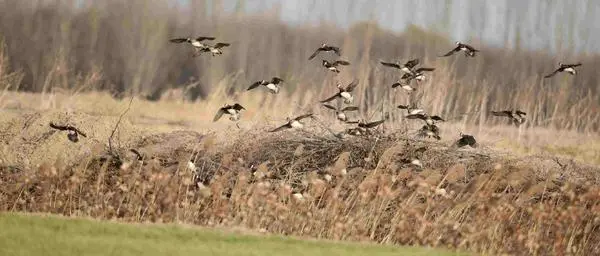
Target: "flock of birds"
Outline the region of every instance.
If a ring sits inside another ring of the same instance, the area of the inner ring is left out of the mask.
[[[354,102],[353,92],[360,82],[355,79],[344,87],[338,81],[337,86],[338,92],[320,102],[322,106],[335,112],[337,120],[349,124],[356,124],[356,127],[349,128],[340,133],[336,134],[336,138],[347,134],[357,136],[371,134],[370,129],[384,123],[385,119],[371,122],[352,120],[348,117],[347,112],[358,111],[358,107],[350,105]],[[418,85],[426,79],[425,72],[432,72],[436,68],[426,67],[419,67],[421,61],[417,58],[402,63],[380,61],[383,66],[400,70],[403,74],[397,82],[391,85],[392,88],[400,87],[410,93],[418,88],[410,84],[414,80]],[[438,115],[431,115],[413,103],[409,105],[400,105],[396,107],[407,111],[405,118],[422,120],[425,124],[418,132],[418,136],[440,140],[440,130],[436,123],[446,121]],[[200,36],[196,38],[179,38],[169,39],[170,42],[179,44],[186,43],[193,47],[193,58],[204,53],[209,53],[214,56],[223,54],[222,49],[231,44],[221,42],[211,45],[203,41],[214,41],[215,37]],[[240,121],[241,111],[245,109],[240,103],[231,104],[227,104],[219,109],[213,119],[215,123],[226,113],[231,121]],[[256,81],[247,88],[248,91],[262,86],[274,95],[280,92],[281,84],[285,81],[277,76],[271,79]],[[307,118],[315,118],[311,112],[292,118],[288,117],[286,123],[270,130],[270,132],[276,132],[288,129],[299,129],[305,126],[303,120]],[[505,110],[503,111],[491,111],[491,115],[509,118],[510,122],[518,126],[526,121],[526,113],[520,110]],[[465,43],[456,42],[456,46],[445,54],[437,57],[448,57],[460,52],[464,53],[466,57],[475,57],[479,50]],[[340,48],[335,46],[324,43],[309,56],[308,60],[312,60],[321,53],[330,52],[338,57],[342,56]],[[351,63],[341,59],[333,61],[322,59],[322,66],[331,72],[340,73],[341,66],[347,66]],[[582,64],[565,64],[559,63],[558,68],[544,78],[549,78],[559,73],[564,72],[574,75],[578,72],[574,69]],[[78,141],[78,134],[86,135],[72,126],[59,126],[51,123],[52,128],[69,132],[68,139],[74,142]],[[474,146],[475,140],[472,135],[461,134],[461,138],[456,142],[461,146],[467,145]],[[337,99],[347,106],[340,108],[327,104]]]

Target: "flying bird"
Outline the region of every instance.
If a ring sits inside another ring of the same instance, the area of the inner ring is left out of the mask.
[[[413,73],[413,69],[420,63],[420,61],[417,57],[416,59],[412,59],[403,64],[402,64],[398,62],[387,62],[381,61],[380,63],[385,66],[394,68],[399,69],[404,72],[407,73]]]
[[[61,131],[68,131],[67,137],[70,141],[75,143],[79,141],[79,139],[78,135],[80,135],[84,137],[87,137],[87,135],[75,127],[70,125],[58,125],[51,122],[50,121],[49,126],[52,128]]]
[[[558,63],[558,65],[559,67],[550,74],[543,77],[546,78],[547,78],[551,77],[560,72],[566,72],[572,75],[576,75],[577,71],[576,72],[575,67],[581,66],[583,64],[579,63],[573,64],[568,64]]]
[[[333,52],[339,56],[341,56],[341,53],[339,47],[332,46],[328,45],[325,43],[323,43],[308,59],[308,60],[312,60],[315,57],[321,52]]]
[[[287,122],[287,123],[274,129],[269,131],[270,132],[277,132],[286,129],[299,129],[304,127],[304,124],[300,121],[305,118],[311,117],[314,115],[311,113],[307,114],[306,114],[293,118],[294,119],[286,118]]]
[[[434,138],[437,140],[441,140],[439,127],[438,127],[434,124],[425,124],[422,128],[418,130],[417,136],[419,137]]]
[[[224,47],[230,46],[230,44],[228,43],[224,43],[220,42],[218,43],[217,43],[213,46],[208,45],[204,47],[198,48],[197,49],[197,53],[193,55],[196,56],[197,56],[204,52],[210,52],[212,56],[220,55],[223,54],[222,50],[220,50]]]
[[[278,77],[274,77],[270,80],[264,80],[258,81],[252,84],[247,90],[251,90],[258,87],[259,86],[265,86],[271,93],[276,94],[279,92],[280,88],[280,83],[284,81],[284,80]]]
[[[336,68],[340,65],[345,65],[345,66],[350,64],[350,62],[343,60],[339,60],[332,62],[330,62],[326,60],[322,60],[322,65],[329,70],[333,72],[338,73],[340,72],[338,68]]]
[[[341,109],[339,109],[333,106],[327,104],[323,104],[323,106],[327,108],[335,111],[337,119],[341,121],[346,122],[348,121],[348,117],[345,112],[350,111],[357,111],[359,108],[355,106],[347,106]]]
[[[491,111],[492,115],[497,116],[502,116],[507,117],[517,126],[519,126],[525,122],[526,120],[525,115],[526,117],[526,113],[520,110],[506,110],[502,111]]]
[[[445,57],[450,56],[457,52],[462,51],[465,53],[465,56],[470,57],[475,57],[476,53],[480,51],[471,46],[467,44],[464,44],[458,41],[456,43],[457,46],[453,49],[444,55],[438,57]]]
[[[241,110],[245,110],[245,108],[241,105],[237,103],[236,103],[232,105],[226,105],[220,108],[213,119],[213,123],[219,120],[223,115],[224,114],[229,114],[230,116],[229,120],[234,121],[238,121],[240,118],[240,114]]]
[[[418,90],[414,87],[413,87],[406,83],[401,81],[397,81],[396,83],[392,84],[392,86],[391,87],[395,89],[395,88],[399,87],[409,92],[415,91]]]
[[[358,84],[358,80],[354,79],[353,81],[344,88],[338,83],[337,87],[339,91],[334,95],[324,100],[320,101],[321,103],[325,103],[333,100],[339,97],[344,99],[344,103],[349,104],[353,103],[353,97],[350,93],[355,89]]]
[[[438,121],[444,122],[445,120],[439,116],[435,115],[431,116],[425,113],[420,113],[418,114],[412,114],[405,116],[408,119],[420,119],[426,122],[427,125],[433,125]]]
[[[422,109],[417,108],[416,106],[404,105],[398,105],[397,108],[402,109],[403,109],[407,110],[407,114],[410,115],[415,114],[424,113],[424,110]]]

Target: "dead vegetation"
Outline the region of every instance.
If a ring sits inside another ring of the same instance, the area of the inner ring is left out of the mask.
[[[87,122],[70,120],[90,134],[90,139],[72,143],[63,136],[52,132],[33,134],[9,134],[24,144],[9,147],[23,147],[23,155],[14,156],[34,160],[37,154],[44,155],[53,150],[62,152],[61,157],[43,157],[35,164],[24,165],[14,164],[0,166],[0,211],[47,212],[68,215],[141,222],[181,222],[209,226],[240,227],[280,234],[344,240],[369,241],[394,244],[427,245],[489,253],[530,254],[565,254],[588,255],[599,250],[600,202],[599,169],[563,159],[531,156],[521,157],[498,153],[484,146],[458,149],[447,143],[429,142],[411,139],[404,134],[382,134],[371,138],[351,137],[341,141],[330,134],[284,132],[275,134],[254,130],[229,138],[229,142],[223,142],[213,135],[187,131],[119,137],[118,150],[120,159],[112,159],[105,142],[114,123],[115,117],[101,130],[102,121],[91,127]],[[12,127],[47,125],[46,119],[66,119],[58,113],[49,117],[26,117],[29,123],[16,122]],[[422,167],[409,163],[413,159],[420,159]],[[131,129],[127,122],[122,122],[121,130]]]

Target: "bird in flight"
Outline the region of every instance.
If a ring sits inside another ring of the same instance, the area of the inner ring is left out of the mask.
[[[525,115],[526,117],[526,113],[520,110],[506,110],[502,111],[491,111],[492,115],[497,116],[501,116],[508,117],[511,121],[511,122],[517,126],[519,126],[525,122],[526,120]]]
[[[438,121],[444,122],[445,120],[439,116],[435,115],[431,116],[425,113],[419,113],[417,114],[412,114],[405,116],[408,119],[420,119],[426,122],[427,125],[433,125]]]
[[[240,118],[240,114],[241,110],[245,110],[245,108],[241,105],[237,103],[236,103],[232,105],[226,105],[220,108],[213,119],[213,123],[219,120],[223,115],[224,114],[229,114],[230,116],[229,120],[234,121],[238,121]]]
[[[270,80],[263,80],[254,82],[247,90],[251,90],[258,87],[259,86],[265,86],[271,93],[276,94],[279,92],[280,88],[280,83],[284,81],[284,80],[278,77],[274,77]]]
[[[341,56],[340,48],[335,46],[331,46],[325,43],[323,43],[308,59],[308,60],[312,60],[315,57],[321,52],[333,52],[339,56]]]
[[[333,72],[338,73],[340,72],[338,68],[336,68],[340,65],[346,65],[344,66],[350,65],[350,62],[343,60],[339,60],[332,62],[330,62],[326,60],[322,60],[322,65],[329,70]]]
[[[327,104],[323,104],[323,106],[327,108],[335,111],[337,119],[341,121],[346,122],[348,121],[348,117],[345,112],[350,111],[355,111],[359,110],[359,108],[355,106],[347,106],[341,109],[339,109],[333,106]]]
[[[577,71],[576,72],[575,67],[581,66],[583,64],[579,63],[573,64],[568,64],[558,63],[558,65],[559,67],[550,74],[549,74],[543,77],[545,78],[549,78],[560,72],[566,72],[572,75],[576,75]]]
[[[354,79],[352,82],[345,87],[343,87],[338,83],[337,87],[339,91],[334,95],[326,99],[321,101],[321,103],[325,103],[333,100],[339,97],[344,99],[344,103],[349,104],[353,103],[353,97],[350,93],[355,89],[358,84],[358,80]]]
[[[50,121],[49,126],[52,128],[61,131],[68,131],[67,137],[70,141],[75,143],[79,141],[79,139],[78,135],[80,135],[84,137],[87,137],[87,135],[75,127],[70,125],[58,125],[51,122]]]
[[[480,51],[471,46],[467,44],[464,44],[458,41],[456,43],[457,46],[453,49],[444,55],[438,57],[445,57],[450,56],[457,52],[462,51],[465,53],[465,56],[470,57],[475,57],[476,53]]]
[[[398,62],[387,62],[381,61],[380,63],[385,66],[394,68],[399,69],[404,72],[407,73],[411,74],[413,73],[413,69],[420,63],[420,61],[417,57],[416,59],[412,59],[403,64],[402,64]]]
[[[304,127],[304,123],[301,122],[301,120],[310,117],[314,116],[313,115],[312,113],[308,113],[308,114],[301,115],[294,118],[293,119],[287,118],[287,123],[269,131],[270,132],[277,132],[286,129],[300,129]]]
[[[213,46],[208,45],[204,47],[198,48],[196,48],[197,50],[194,56],[197,56],[204,52],[210,52],[212,56],[220,55],[224,53],[222,51],[221,49],[231,45],[228,43],[224,43],[221,42],[217,43]]]

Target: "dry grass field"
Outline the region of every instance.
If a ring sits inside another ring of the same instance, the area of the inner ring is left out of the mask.
[[[173,20],[174,10],[159,12],[160,4],[142,6],[128,15],[119,15],[119,1],[108,1],[104,4],[77,12],[57,6],[31,7],[14,3],[0,2],[0,7],[21,14],[0,16],[0,31],[5,37],[0,56],[0,211],[39,212],[133,222],[183,223],[222,228],[240,228],[274,234],[351,241],[365,241],[394,245],[430,246],[485,254],[592,255],[600,251],[600,92],[594,68],[583,69],[577,76],[558,76],[552,80],[542,79],[555,57],[541,52],[498,49],[482,46],[482,57],[466,60],[461,56],[451,59],[435,59],[436,53],[452,45],[442,36],[414,26],[398,36],[373,24],[359,24],[346,31],[324,25],[317,27],[292,27],[260,17],[222,16],[186,31],[187,23]],[[360,81],[355,97],[360,110],[352,119],[386,120],[373,136],[338,138],[332,135],[347,128],[317,102],[336,92],[335,82],[349,83],[354,77]],[[389,88],[398,75],[378,64],[380,60],[404,59],[417,56],[437,70],[419,87],[423,89],[411,95]],[[221,56],[188,58],[189,51],[168,44],[167,38],[191,31],[213,33],[235,45]],[[325,33],[343,48],[352,64],[336,77],[305,61]],[[412,101],[429,111],[446,117],[447,122],[440,123],[441,141],[415,137],[421,122],[404,118],[402,111],[394,106]],[[508,124],[505,119],[489,116],[489,110],[519,108],[528,112],[528,121],[519,128]],[[213,123],[213,116],[222,105],[238,102],[246,108],[238,124],[225,118]],[[260,89],[245,91],[250,83],[277,75],[287,80],[276,96]],[[315,115],[303,130],[266,132],[284,123],[286,118],[310,112]],[[21,22],[37,40],[53,33],[51,51],[27,41],[18,28],[20,16],[33,18]],[[49,122],[76,126],[87,135],[74,144],[64,133],[50,128]],[[456,148],[454,143],[462,132],[476,137],[478,147]],[[596,55],[564,55],[582,60],[587,68],[600,61]],[[121,37],[147,42],[137,47]],[[198,77],[198,86],[190,86],[188,77]],[[422,166],[409,164],[414,159],[420,159]],[[50,22],[39,22],[41,16]]]

